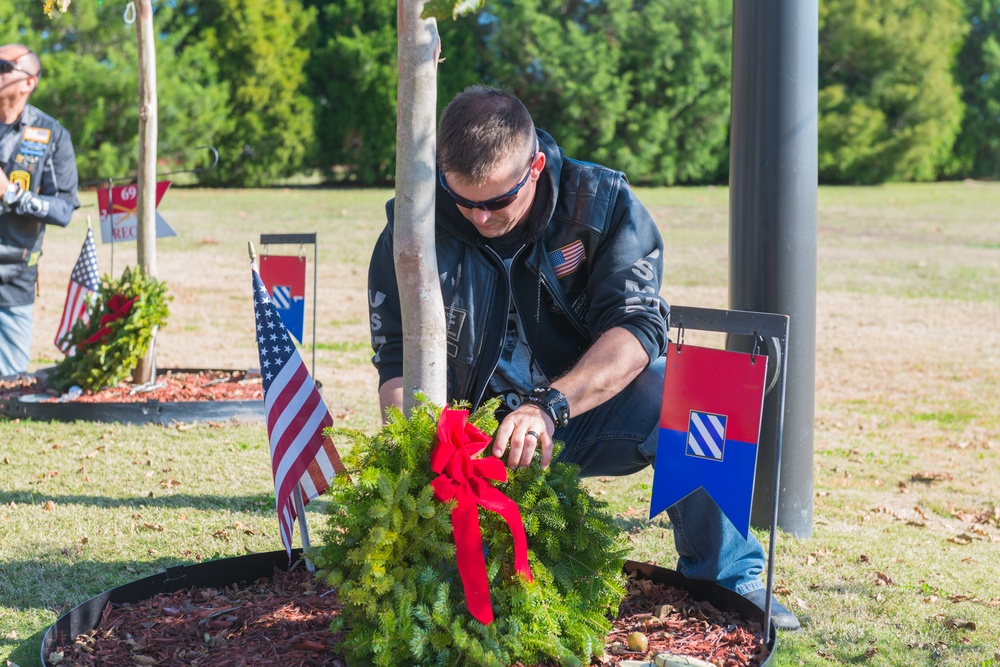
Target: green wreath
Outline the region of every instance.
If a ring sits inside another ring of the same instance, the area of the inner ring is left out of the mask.
[[[456,501],[441,503],[434,496],[431,452],[436,442],[440,409],[424,404],[406,420],[397,409],[380,432],[371,439],[360,432],[328,429],[328,435],[349,435],[354,445],[345,458],[347,473],[336,476],[327,495],[330,517],[324,545],[309,551],[321,577],[337,588],[343,611],[333,630],[346,632],[340,646],[350,665],[486,665],[498,667],[554,661],[561,665],[585,665],[602,652],[613,617],[624,596],[623,564],[626,551],[624,536],[605,507],[581,486],[576,465],[556,464],[543,471],[538,464],[509,472],[508,482],[495,487],[519,505],[527,538],[532,581],[515,573],[514,542],[509,527],[497,513],[478,511],[494,621],[485,626],[470,615],[457,566],[451,516]],[[496,430],[495,402],[488,403],[468,420],[488,435]]]
[[[107,275],[102,277],[100,287],[94,295],[89,321],[78,320],[64,338],[74,349],[74,353],[58,364],[48,378],[48,384],[60,391],[67,391],[72,385],[94,392],[116,385],[131,375],[140,360],[146,355],[156,327],[164,325],[169,314],[168,303],[172,298],[166,295],[166,284],[148,275],[140,268],[126,268],[119,280],[113,280]]]

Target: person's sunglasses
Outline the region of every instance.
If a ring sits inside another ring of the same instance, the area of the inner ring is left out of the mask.
[[[0,74],[7,74],[13,71],[18,71],[26,74],[31,77],[35,76],[35,75],[19,67],[15,63],[6,60],[0,59]]]
[[[474,202],[458,195],[446,183],[443,172],[439,170],[439,182],[444,189],[458,206],[471,209],[478,209],[486,211],[496,211],[507,207],[515,201],[521,188],[526,184],[531,173],[531,167],[534,162],[537,151],[537,145],[530,158],[527,171],[524,176],[516,186],[505,194],[480,202]]]

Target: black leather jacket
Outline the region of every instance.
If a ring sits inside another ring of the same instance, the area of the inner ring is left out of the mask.
[[[28,305],[34,302],[37,269],[46,223],[64,227],[69,224],[74,210],[80,206],[77,196],[78,177],[73,146],[68,131],[54,119],[28,104],[20,117],[0,138],[0,167],[7,175],[24,168],[16,162],[23,126],[43,128],[51,131],[50,144],[34,172],[29,187],[44,203],[44,210],[37,215],[19,215],[12,211],[0,214],[0,307]]]
[[[552,380],[566,373],[604,331],[621,326],[635,335],[653,361],[666,351],[668,305],[659,295],[663,262],[663,242],[653,220],[631,190],[623,174],[592,163],[568,159],[549,134],[538,130],[540,148],[547,156],[542,178],[547,179],[549,196],[543,215],[529,218],[530,232],[526,245],[515,255],[509,274],[500,258],[461,213],[439,184],[436,199],[436,242],[438,266],[448,329],[448,400],[468,400],[475,408],[484,400],[490,378],[497,365],[507,331],[508,299],[513,298],[521,316],[528,342],[542,371]],[[374,247],[369,270],[370,329],[380,384],[402,375],[402,329],[392,250],[393,200],[386,205],[388,223]],[[585,257],[576,270],[557,278],[550,253],[582,241]]]

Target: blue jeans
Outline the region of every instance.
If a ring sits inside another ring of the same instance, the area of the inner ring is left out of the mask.
[[[32,312],[33,304],[22,306],[0,307],[0,376],[6,376],[26,373],[30,356],[30,350],[33,322]]]
[[[558,460],[581,466],[581,476],[628,475],[655,464],[666,359],[661,357],[640,374],[628,387],[606,403],[571,420],[568,426],[555,431],[554,438],[567,443]],[[674,529],[675,545],[679,556],[677,570],[690,579],[711,580],[742,595],[765,586],[759,577],[767,565],[762,544],[751,534],[746,541],[703,488],[699,489],[667,510]]]

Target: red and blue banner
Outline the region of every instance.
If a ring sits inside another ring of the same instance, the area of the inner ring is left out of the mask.
[[[259,274],[283,323],[288,331],[300,344],[303,340],[304,319],[306,260],[301,256],[276,256],[268,255],[260,258],[259,265]]]
[[[96,190],[100,215],[102,243],[115,243],[125,241],[137,240],[137,221],[138,187],[137,183],[114,187],[110,190],[103,188]],[[159,238],[177,236],[175,232],[157,210],[155,216],[155,236]],[[156,192],[155,205],[158,207],[164,195],[171,185],[171,181],[156,182]]]
[[[767,364],[767,355],[757,355],[685,345],[670,344],[668,348],[658,444],[650,510],[650,519],[698,489],[703,487],[743,536],[748,538]]]

